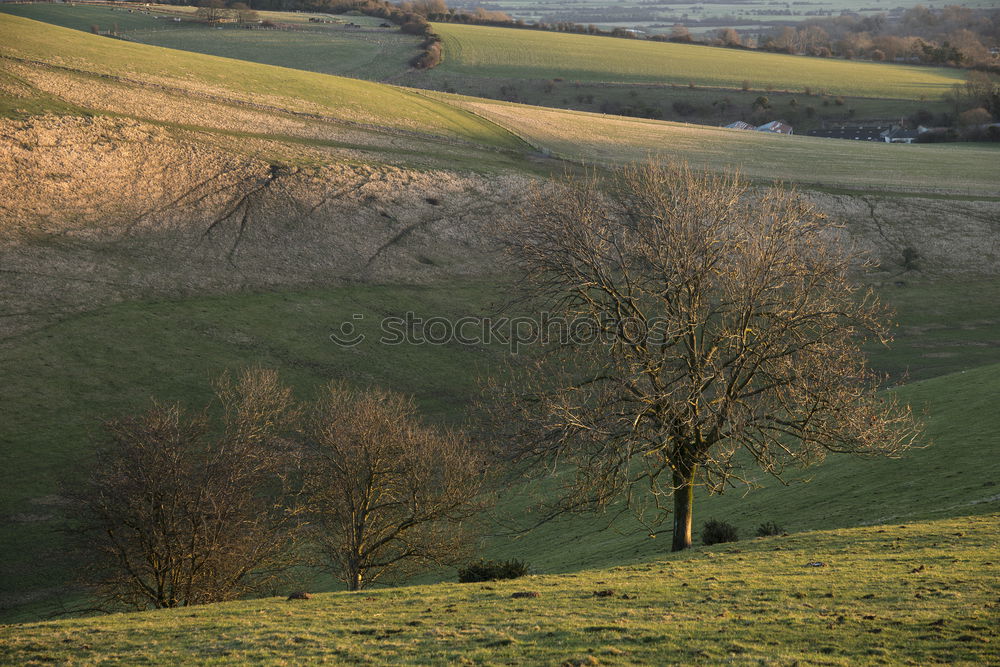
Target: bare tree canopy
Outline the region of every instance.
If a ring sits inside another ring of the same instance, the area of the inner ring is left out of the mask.
[[[87,482],[66,494],[75,500],[75,530],[88,563],[82,579],[96,587],[101,608],[162,608],[225,601],[252,593],[271,592],[277,578],[292,561],[295,512],[292,454],[281,434],[295,416],[291,394],[272,371],[254,369],[243,372],[235,381],[225,375],[215,384],[222,422],[216,427],[206,411],[191,415],[177,405],[155,404],[143,414],[109,420],[104,424],[108,440]]]
[[[536,191],[522,223],[509,231],[510,250],[524,272],[523,288],[531,303],[565,325],[561,341],[552,340],[510,380],[507,422],[516,428],[514,456],[523,461],[558,461],[572,464],[575,471],[559,509],[598,509],[620,498],[666,511],[672,495],[674,518],[673,550],[690,547],[694,487],[703,486],[715,493],[747,478],[746,471],[758,468],[779,477],[788,466],[814,463],[833,451],[869,456],[899,456],[919,432],[908,409],[882,393],[861,349],[866,340],[888,341],[887,313],[874,296],[851,281],[859,258],[829,231],[831,226],[809,202],[779,186],[756,190],[736,174],[705,174],[683,166],[648,163],[620,169],[607,184],[591,178],[569,178]]]
[[[466,521],[483,508],[479,499],[486,471],[485,459],[458,432],[430,427],[419,420],[412,399],[384,390],[355,391],[340,383],[332,383],[310,407],[304,425],[306,491],[310,500],[311,539],[319,546],[326,567],[355,591],[378,580],[403,576],[423,568],[453,563],[464,557],[470,536]]]

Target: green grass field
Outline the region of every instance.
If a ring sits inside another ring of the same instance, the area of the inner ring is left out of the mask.
[[[209,92],[255,102],[273,101],[293,111],[329,114],[349,122],[442,136],[499,148],[520,148],[524,145],[507,132],[473,114],[404,89],[358,80],[138,44],[85,34],[79,31],[48,25],[9,15],[0,15],[0,55],[44,61],[85,71],[183,87],[190,86]],[[52,43],[60,44],[58,52],[53,53]]]
[[[185,8],[159,7],[151,14],[106,7],[59,4],[0,5],[1,12],[89,32],[92,25],[104,32],[115,26],[128,40],[146,44],[296,69],[371,80],[379,80],[395,76],[406,70],[408,61],[419,52],[419,37],[401,34],[397,29],[350,29],[343,24],[309,24],[308,18],[311,14],[264,12],[262,17],[295,25],[296,30],[246,30],[231,24],[218,27],[188,21],[174,23],[171,16],[186,16]],[[361,23],[376,21],[370,17],[352,17],[340,20]]]
[[[749,664],[984,664],[990,661],[998,634],[996,582],[1000,514],[932,522],[801,534],[719,545],[627,566],[485,584],[449,584],[321,595],[305,601],[287,601],[280,597],[202,607],[0,627],[0,662],[11,664],[63,663],[194,664],[463,664],[596,665],[720,663]],[[516,592],[536,592],[538,597],[512,598]]]
[[[695,84],[738,90],[746,80],[758,91],[771,87],[781,90],[823,89],[837,95],[915,100],[939,98],[964,80],[961,71],[951,69],[903,66],[792,56],[668,43],[660,43],[579,35],[452,24],[434,24],[435,29],[444,39],[444,61],[434,72],[436,76],[463,75],[515,79],[564,79],[574,81]]]
[[[751,178],[781,180],[822,187],[845,187],[859,189],[911,191],[948,191],[991,196],[1000,196],[1000,144],[889,144],[783,136],[690,124],[672,123],[558,109],[551,109],[435,94],[503,126],[532,145],[555,156],[589,164],[604,164],[653,159],[683,160],[706,169],[736,168]]]
[[[419,87],[551,107],[610,112],[631,105],[656,110],[660,118],[723,125],[737,118],[759,120],[778,116],[801,129],[819,126],[822,120],[907,117],[919,110],[939,114],[950,111],[939,92],[962,78],[956,71],[871,64],[633,41],[525,31],[442,25],[447,49],[445,65],[426,72],[410,71],[407,63],[417,52],[418,38],[378,26],[380,22],[370,17],[333,17],[337,24],[308,23],[314,14],[291,12],[264,12],[261,16],[287,27],[281,30],[244,30],[235,25],[210,26],[187,20],[193,7],[154,6],[150,13],[105,7],[58,4],[0,5],[0,11],[88,32],[93,25],[104,31],[114,26],[130,41],[310,71],[373,80],[389,80]],[[757,114],[751,105],[762,94],[773,104],[766,114]],[[825,79],[851,82],[851,88],[822,84]],[[536,61],[553,71],[517,63],[517,59]],[[346,27],[347,22],[366,25],[365,29]],[[835,104],[838,95],[847,95],[843,104]],[[186,18],[181,24],[169,19],[177,16]],[[742,68],[760,75],[740,74]],[[600,63],[581,69],[584,62]],[[746,80],[751,90],[740,90]],[[516,59],[506,64],[507,53]]]

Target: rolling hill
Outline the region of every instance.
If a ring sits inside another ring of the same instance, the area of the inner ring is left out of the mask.
[[[338,18],[336,23],[310,23],[309,18],[320,18],[330,22],[330,15],[295,12],[260,12],[261,19],[276,22],[282,29],[248,31],[233,23],[220,27],[191,21],[173,22],[173,18],[192,18],[194,7],[158,5],[149,9],[73,4],[35,3],[0,5],[1,12],[88,32],[95,27],[100,31],[108,31],[117,26],[118,33],[129,41],[329,74],[376,80],[397,76],[406,70],[408,61],[420,52],[418,37],[400,33],[397,29],[379,27],[384,21],[362,16]]]
[[[89,5],[13,4],[0,7],[0,11],[81,30],[117,28],[122,39],[322,73],[399,83],[423,88],[550,107],[684,121],[720,126],[737,119],[759,122],[781,117],[801,131],[829,122],[920,117],[925,125],[929,118],[947,116],[955,111],[941,96],[963,77],[955,70],[832,60],[685,45],[448,24],[437,27],[445,33],[445,64],[427,71],[409,69],[408,63],[417,52],[417,40],[371,17],[267,11],[261,15],[281,29],[246,30],[237,25],[212,26],[188,20],[193,7],[157,5],[148,10]],[[763,80],[753,80],[742,75],[749,71],[765,75]]]
[[[435,72],[435,76],[464,75],[505,79],[563,79],[581,82],[687,84],[738,90],[747,82],[756,90],[824,90],[834,95],[915,100],[940,97],[965,80],[957,70],[814,58],[671,43],[609,38],[563,33],[435,23],[433,29],[443,37],[445,59]]]
[[[429,160],[426,141],[437,141],[442,165],[449,164],[473,147],[493,153],[484,160],[468,160],[483,166],[504,166],[503,150],[522,155],[535,152],[590,164],[606,164],[650,157],[684,159],[713,168],[740,168],[753,178],[773,178],[832,187],[1000,195],[1000,164],[995,146],[961,145],[900,146],[779,136],[469,99],[313,73],[112,40],[5,15],[0,17],[0,34],[17,35],[0,46],[4,69],[42,95],[93,111],[116,114],[159,123],[280,138],[294,136],[314,144],[339,143],[345,148],[369,148],[397,159],[410,153]],[[447,150],[447,142],[461,142],[462,150]],[[61,45],[56,53],[48,46],[55,41]]]
[[[411,310],[445,317],[487,313],[503,297],[505,276],[492,231],[499,216],[510,215],[538,176],[654,155],[717,168],[740,166],[760,182],[780,177],[801,185],[883,261],[871,278],[900,311],[905,345],[873,358],[897,380],[909,372],[924,381],[898,390],[929,410],[934,446],[899,462],[828,461],[811,484],[703,500],[699,520],[716,513],[750,532],[758,521],[775,519],[793,531],[995,512],[992,400],[997,367],[984,366],[998,343],[994,249],[1000,176],[996,150],[972,146],[885,146],[816,141],[531,107],[421,91],[108,39],[0,14],[0,151],[0,182],[13,195],[0,202],[0,362],[4,370],[0,440],[5,466],[0,502],[4,620],[36,618],[65,602],[71,565],[62,560],[58,482],[86,464],[100,418],[141,407],[151,397],[198,402],[218,371],[256,362],[275,367],[302,393],[331,377],[391,385],[415,394],[423,411],[440,422],[460,423],[479,374],[502,357],[499,350],[462,346],[339,349],[328,338],[339,323],[360,313],[373,334],[379,318]],[[528,558],[543,572],[565,572],[659,557],[664,547],[632,530],[595,532],[590,518],[544,529],[517,542],[494,541],[488,553]],[[78,649],[75,629],[58,651],[37,642],[31,628],[0,659],[65,658]],[[210,660],[231,649],[195,636],[192,645]],[[121,625],[108,650],[138,659]],[[532,500],[527,488],[505,506],[515,514]],[[899,264],[907,247],[919,253],[919,269]],[[416,592],[450,604],[446,588]],[[844,639],[845,656],[860,655],[860,645]],[[959,524],[946,522],[926,530],[935,536]],[[601,573],[579,580],[588,588],[609,575]],[[900,629],[892,647],[913,638]],[[958,635],[986,636],[963,625]],[[586,625],[609,624],[600,614]],[[982,545],[969,543],[971,560]]]
[[[135,98],[133,89],[144,86],[169,94],[173,90],[223,104],[240,103],[270,111],[304,114],[315,119],[347,123],[360,129],[393,130],[463,141],[493,148],[517,149],[524,147],[517,139],[494,124],[448,104],[431,100],[415,92],[356,79],[332,76],[114,40],[4,14],[0,18],[0,32],[4,37],[0,55],[5,56],[4,70],[28,66],[36,75],[47,74],[51,83],[38,82],[48,94],[70,99],[73,103],[121,113],[125,111],[159,120],[156,114],[168,112]],[[89,84],[98,83],[119,90],[119,100],[73,88],[63,89],[54,79],[67,76]],[[205,111],[183,116],[162,116],[173,121],[198,125]]]

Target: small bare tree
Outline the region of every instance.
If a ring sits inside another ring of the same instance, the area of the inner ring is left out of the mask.
[[[143,414],[109,420],[104,424],[109,443],[100,453],[88,481],[68,493],[76,502],[75,530],[86,561],[84,582],[97,588],[101,608],[165,608],[222,601],[270,590],[279,575],[292,563],[295,515],[293,482],[294,454],[280,435],[295,415],[290,390],[280,384],[274,371],[255,369],[243,372],[235,382],[225,375],[216,384],[216,395],[221,408],[221,424],[215,427],[207,411],[189,416],[180,406],[155,404]]]
[[[325,566],[355,591],[378,580],[407,575],[422,568],[451,564],[464,557],[471,534],[466,523],[483,508],[480,500],[486,469],[485,461],[459,432],[427,426],[418,419],[412,399],[377,388],[361,392],[333,382],[311,406],[305,421],[305,480],[310,502],[311,538],[319,547]]]
[[[557,511],[601,508],[624,496],[634,508],[653,507],[655,517],[663,518],[671,507],[660,500],[673,496],[673,550],[690,547],[694,487],[720,492],[737,481],[750,482],[743,470],[756,467],[779,477],[788,464],[812,464],[829,452],[897,456],[918,434],[909,410],[882,393],[861,349],[866,338],[888,340],[885,312],[874,296],[851,282],[858,258],[827,230],[831,226],[809,202],[779,186],[757,191],[735,174],[710,175],[686,167],[646,164],[619,169],[607,185],[594,178],[570,178],[537,191],[521,223],[508,230],[511,250],[524,271],[523,287],[529,303],[576,324],[522,365],[502,402],[513,408],[505,423],[514,426],[515,457],[527,462],[558,461],[573,464],[575,474]]]
[[[227,17],[231,12],[226,7],[224,0],[203,0],[198,4],[198,8],[195,13],[197,17],[209,22],[215,22]]]

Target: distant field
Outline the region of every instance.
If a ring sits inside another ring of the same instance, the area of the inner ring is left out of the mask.
[[[426,150],[417,141],[417,135],[464,141],[487,149],[526,152],[530,143],[537,151],[580,162],[605,164],[652,157],[683,159],[709,168],[739,167],[751,176],[832,187],[942,191],[998,196],[1000,177],[1000,147],[965,144],[906,146],[788,137],[504,103],[425,92],[350,79],[114,40],[0,14],[0,34],[17,35],[0,43],[0,53],[72,67],[88,72],[121,76],[257,104],[264,103],[293,112],[316,113],[375,131],[414,132],[414,140],[396,139],[388,150],[394,155],[410,150]],[[87,102],[100,109],[148,119],[199,124],[199,115],[209,113],[209,106],[199,100],[181,120],[171,110],[193,103],[181,95],[167,106],[131,84],[122,84],[120,93],[128,98],[120,103],[103,96]],[[267,134],[269,121],[236,125],[240,131]],[[486,165],[503,157],[499,152],[478,164]],[[86,83],[79,94],[84,95],[94,86]]]
[[[752,3],[729,0],[707,3],[680,3],[669,0],[651,0],[625,8],[599,0],[577,0],[571,3],[554,3],[543,0],[497,0],[489,6],[518,18],[550,22],[567,21],[588,24],[593,23],[603,27],[640,27],[651,33],[668,33],[673,23],[682,22],[694,33],[708,32],[722,25],[735,28],[760,29],[769,25],[785,25],[824,16],[837,16],[844,12],[856,13],[863,16],[900,11],[918,4],[929,4],[918,0],[817,0],[787,3],[782,0],[758,0]],[[987,9],[995,7],[995,0],[963,0],[962,6]]]
[[[401,34],[397,28],[377,28],[381,22],[366,16],[338,18],[339,24],[316,24],[307,22],[313,14],[262,12],[262,17],[296,26],[295,30],[246,30],[234,25],[215,27],[190,21],[173,22],[171,16],[190,16],[192,7],[157,6],[153,13],[92,6],[40,3],[36,4],[0,4],[0,11],[78,30],[90,31],[92,25],[105,32],[115,27],[129,40],[147,44],[316,72],[374,80],[379,80],[400,74],[408,68],[408,61],[419,52],[419,37]],[[348,21],[366,25],[365,29],[345,27]]]
[[[806,57],[668,43],[660,43],[580,35],[452,24],[435,24],[435,29],[444,39],[444,61],[434,72],[438,77],[454,74],[523,79],[563,79],[586,81],[649,83],[658,82],[709,86],[739,89],[746,80],[756,89],[771,87],[781,90],[822,89],[837,95],[915,100],[939,98],[964,79],[962,71],[951,69],[905,66]]]
[[[1000,197],[1000,144],[923,144],[905,145],[769,135],[764,133],[688,124],[669,123],[566,110],[524,106],[471,98],[447,97],[457,105],[469,109],[515,133],[539,149],[556,156],[593,164],[603,164],[656,158],[683,160],[709,169],[736,168],[753,178],[782,180],[825,187],[882,188],[904,191],[941,189]]]
[[[138,44],[100,37],[7,15],[0,14],[0,54],[76,67],[86,72],[96,72],[182,87],[192,86],[210,94],[234,96],[247,101],[275,104],[291,111],[329,114],[349,122],[424,133],[501,148],[522,148],[523,144],[496,125],[458,108],[403,89],[360,80],[332,76]]]
[[[337,34],[314,31],[292,32],[257,30],[192,28],[152,33],[137,32],[130,36],[142,43],[322,73],[372,80],[382,80],[398,74],[408,67],[408,60],[418,53],[418,39],[395,32],[371,33],[352,33],[339,30]]]
[[[316,72],[397,83],[476,96],[554,107],[632,115],[627,108],[638,107],[664,119],[723,125],[736,119],[783,118],[799,130],[819,126],[823,121],[868,118],[903,118],[917,112],[945,114],[950,107],[932,96],[925,100],[849,96],[839,101],[836,94],[820,95],[820,87],[812,84],[807,95],[804,88],[783,88],[752,78],[749,90],[719,87],[717,81],[682,77],[654,77],[650,82],[630,76],[616,77],[614,83],[592,71],[585,71],[581,80],[569,75],[559,82],[535,78],[539,73],[528,70],[504,71],[508,78],[497,77],[490,67],[473,66],[457,71],[450,64],[428,71],[411,71],[407,62],[417,53],[419,38],[402,34],[395,28],[378,28],[381,21],[367,17],[325,15],[291,12],[264,12],[260,15],[284,27],[279,30],[247,30],[231,25],[213,27],[189,20],[193,7],[157,5],[148,12],[89,6],[41,3],[24,5],[0,4],[0,11],[89,32],[93,25],[104,32],[115,26],[126,39],[143,43]],[[724,58],[727,71],[747,54],[737,51],[712,49],[693,53],[699,57]],[[770,99],[771,109],[756,113],[752,103],[762,94]],[[523,30],[497,33],[502,40],[522,40]],[[626,39],[585,43],[624,48]],[[790,58],[792,64],[813,63],[816,59]],[[318,16],[337,23],[309,23],[310,18]],[[885,74],[896,75],[905,70],[890,67]],[[184,17],[184,21],[176,24],[170,17]],[[366,27],[348,27],[347,22]]]
[[[447,584],[321,595],[300,602],[277,597],[198,607],[0,627],[0,662],[12,664],[304,664],[308,663],[365,664],[664,665],[669,664],[990,664],[999,635],[996,623],[996,555],[1000,533],[1000,514],[923,523],[811,533],[722,544],[605,569],[481,584]],[[524,599],[511,598],[517,592],[537,594]]]

